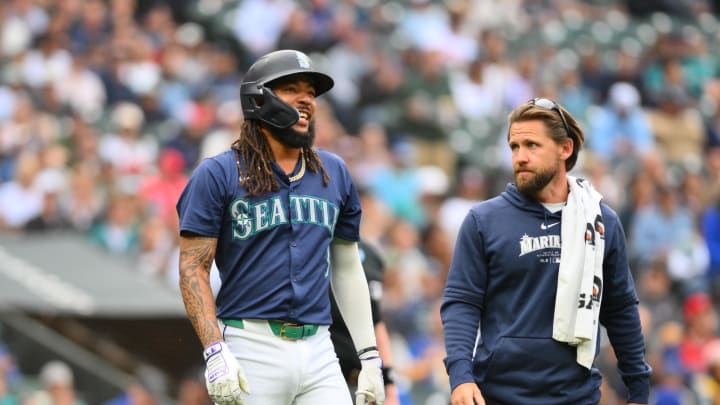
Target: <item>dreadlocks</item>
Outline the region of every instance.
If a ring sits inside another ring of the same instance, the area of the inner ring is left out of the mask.
[[[272,171],[271,163],[274,159],[273,153],[261,129],[259,122],[254,120],[246,120],[242,126],[239,138],[232,144],[232,148],[235,152],[238,171],[241,185],[248,190],[247,196],[258,196],[271,191],[279,191],[279,185]],[[308,170],[314,173],[321,172],[323,177],[323,185],[327,186],[330,179],[317,153],[309,145],[302,147],[301,158],[305,160]],[[242,160],[245,164],[244,172],[241,165]]]

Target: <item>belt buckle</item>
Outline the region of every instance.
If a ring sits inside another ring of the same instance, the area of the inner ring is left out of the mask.
[[[301,325],[294,323],[285,322],[281,324],[279,335],[281,339],[292,341],[296,341],[297,340],[302,339],[303,336],[298,337],[294,337],[286,336],[286,327],[296,327]]]

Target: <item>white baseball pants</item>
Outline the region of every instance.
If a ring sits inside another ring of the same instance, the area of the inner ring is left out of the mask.
[[[353,401],[340,368],[327,326],[320,326],[316,334],[306,338],[295,340],[285,340],[273,334],[266,320],[244,320],[242,329],[219,323],[226,343],[239,362],[248,381],[250,393],[244,397],[245,405],[310,405],[325,404],[352,405]]]

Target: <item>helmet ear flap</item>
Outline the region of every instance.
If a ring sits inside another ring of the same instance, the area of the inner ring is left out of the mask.
[[[249,95],[244,98],[248,104],[245,114],[246,118],[257,119],[267,124],[279,129],[289,128],[299,120],[299,112],[294,108],[283,101],[268,87],[262,85],[261,90],[261,95]]]
[[[261,95],[252,95],[247,97],[247,99],[250,105],[250,108],[255,109],[260,109],[265,103],[264,97]]]
[[[246,108],[250,111],[256,111],[260,109],[264,103],[262,97],[263,96],[259,96],[255,95],[256,96],[247,96],[245,97],[245,101],[247,105]]]
[[[263,86],[252,82],[242,84],[240,95],[243,112],[245,118],[255,119],[258,118],[256,114],[260,109],[264,103]]]

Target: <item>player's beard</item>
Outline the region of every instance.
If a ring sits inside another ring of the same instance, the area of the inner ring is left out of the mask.
[[[301,132],[296,130],[291,127],[283,129],[273,129],[271,132],[272,136],[278,141],[284,145],[293,148],[311,147],[313,145],[315,136],[314,127],[314,122],[311,122],[307,132]]]
[[[519,191],[525,195],[534,198],[554,179],[558,172],[558,166],[550,167],[533,172],[529,179],[521,180],[517,173],[515,173],[515,183]]]

